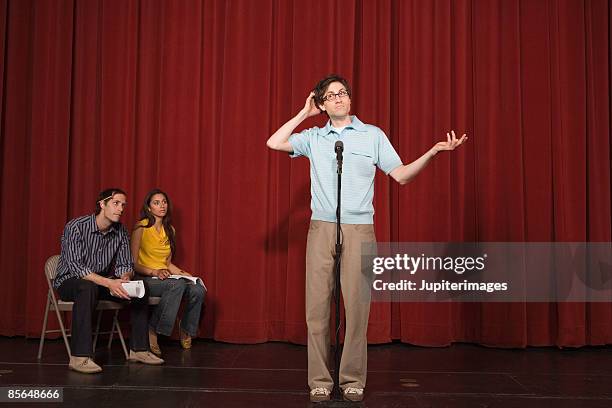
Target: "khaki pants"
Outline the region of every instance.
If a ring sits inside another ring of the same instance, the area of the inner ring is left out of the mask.
[[[333,382],[328,366],[330,350],[330,305],[334,283],[333,273],[336,236],[336,223],[312,220],[310,226],[307,240],[306,263],[306,317],[308,332],[308,384],[311,389],[320,387],[333,389]],[[374,227],[370,224],[342,224],[343,250],[341,262],[341,286],[345,309],[346,325],[346,332],[341,360],[339,378],[341,388],[351,387],[365,388],[367,371],[367,330],[370,306],[370,272],[361,269],[361,242],[375,242]]]

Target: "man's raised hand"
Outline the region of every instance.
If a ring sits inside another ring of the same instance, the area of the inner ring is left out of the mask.
[[[314,99],[314,92],[311,92],[307,98],[303,109],[302,110],[306,115],[306,117],[309,117],[314,116],[321,113],[321,110],[318,108]]]

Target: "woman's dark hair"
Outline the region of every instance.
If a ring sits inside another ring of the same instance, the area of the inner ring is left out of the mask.
[[[348,93],[349,97],[351,97],[351,89],[348,81],[344,78],[336,74],[331,74],[326,77],[320,80],[316,85],[314,89],[314,100],[317,106],[318,107],[324,104],[323,98],[330,84],[334,82],[338,82],[342,84]]]
[[[100,192],[96,201],[95,208],[95,214],[98,215],[101,211],[100,203],[102,202],[106,205],[110,201],[114,195],[119,194],[124,194],[127,198],[127,194],[121,189],[117,188],[110,188],[104,190]]]
[[[176,248],[176,244],[175,231],[172,225],[172,205],[168,195],[163,191],[157,188],[148,192],[144,200],[143,206],[140,212],[140,221],[147,219],[148,223],[144,226],[139,224],[135,228],[151,228],[155,223],[155,218],[150,209],[150,204],[154,195],[159,194],[163,195],[167,202],[167,210],[165,215],[162,220],[162,223],[170,245],[172,257],[174,256]]]

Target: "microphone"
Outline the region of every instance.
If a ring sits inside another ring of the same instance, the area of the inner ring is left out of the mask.
[[[338,174],[342,174],[343,151],[343,142],[339,140],[335,142],[335,146],[334,149],[336,153],[338,166]]]
[[[340,162],[342,162],[343,158],[343,142],[339,140],[337,141],[336,141],[334,150],[335,150],[337,156],[337,160]]]

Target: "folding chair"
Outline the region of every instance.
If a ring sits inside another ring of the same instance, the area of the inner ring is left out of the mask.
[[[149,297],[148,300],[148,306],[154,306],[158,305],[161,300],[161,297]],[[113,335],[115,333],[111,332],[110,334],[109,341],[109,345],[111,341],[112,343]],[[95,339],[94,341],[94,350],[95,348]]]
[[[69,358],[71,354],[68,338],[71,334],[70,329],[65,329],[62,313],[71,312],[73,308],[74,302],[63,301],[57,298],[52,284],[57,272],[57,268],[60,256],[58,255],[53,255],[46,260],[45,269],[45,276],[49,288],[46,305],[42,330],[37,359],[41,359],[46,334],[61,332]],[[96,326],[94,333],[93,350],[95,352],[97,340],[99,334],[109,334],[108,348],[110,348],[114,332],[118,334],[126,359],[128,358],[128,353],[118,319],[118,312],[124,307],[123,304],[109,300],[99,300],[96,310],[98,311]],[[112,329],[108,332],[101,332],[99,331],[102,314],[106,310],[114,310]],[[60,329],[47,330],[48,315],[50,310],[55,311],[59,323]]]

